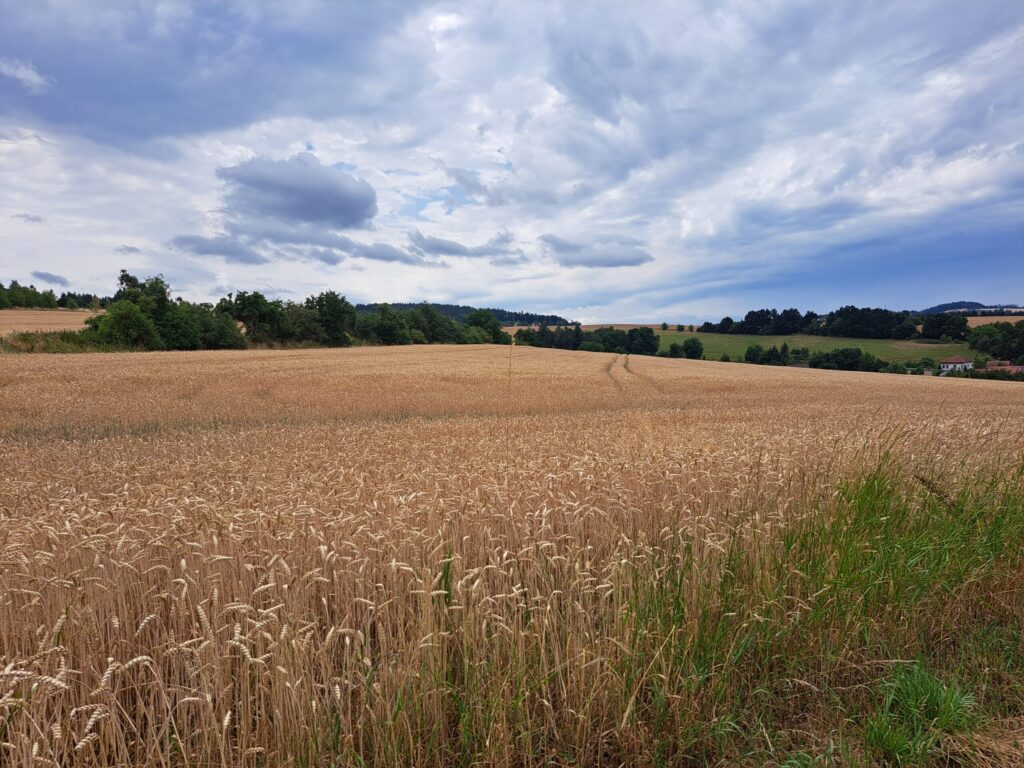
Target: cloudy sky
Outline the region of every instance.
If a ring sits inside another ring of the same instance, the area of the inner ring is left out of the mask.
[[[539,2],[419,3],[413,2],[0,0],[0,279],[110,293],[121,266],[141,275],[163,273],[180,293],[199,300],[242,288],[294,299],[331,287],[355,300],[440,301],[558,312],[582,320],[701,320],[764,305],[826,310],[848,302],[910,309],[955,299],[1024,303],[1024,4],[1005,0],[910,2]]]

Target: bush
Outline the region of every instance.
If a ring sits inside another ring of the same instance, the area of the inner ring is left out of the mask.
[[[89,319],[93,322],[97,337],[103,343],[120,347],[154,350],[164,349],[165,345],[152,319],[145,314],[139,306],[129,300],[122,300],[113,303],[104,314]]]
[[[629,354],[648,355],[652,356],[657,354],[660,343],[660,338],[650,327],[630,328],[626,335],[626,350]]]
[[[945,337],[954,340],[965,339],[969,330],[967,316],[957,313],[936,313],[925,316],[922,326],[921,337],[929,339],[941,339]]]
[[[485,329],[475,326],[465,326],[463,332],[462,343],[469,344],[486,344],[491,343],[491,337]]]
[[[703,359],[704,349],[702,342],[697,337],[690,337],[683,342],[682,349],[683,353],[687,359]]]
[[[719,359],[720,362],[732,362],[728,353],[722,353],[722,354]]]
[[[882,370],[886,364],[870,353],[866,353],[858,348],[848,348],[835,349],[830,352],[816,352],[810,357],[809,364],[811,368],[824,368],[854,371],[854,370],[872,372]]]

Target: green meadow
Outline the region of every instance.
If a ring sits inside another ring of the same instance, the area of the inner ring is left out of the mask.
[[[787,344],[790,348],[807,347],[811,352],[820,351],[825,352],[844,347],[858,348],[885,361],[916,361],[924,357],[930,357],[937,361],[950,356],[961,355],[972,358],[974,354],[966,342],[941,343],[916,340],[866,339],[795,334],[797,335],[768,336],[740,334],[698,333],[655,330],[660,336],[660,350],[667,351],[671,343],[681,343],[684,339],[695,336],[703,343],[705,359],[716,360],[726,353],[733,361],[742,360],[748,346],[758,344],[765,348]]]

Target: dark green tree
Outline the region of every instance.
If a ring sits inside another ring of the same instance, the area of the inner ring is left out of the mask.
[[[965,339],[969,330],[967,317],[958,313],[935,313],[924,316],[921,333],[922,338],[939,339],[945,337],[956,340]]]
[[[630,328],[626,335],[626,352],[630,354],[645,355],[657,355],[660,343],[660,338],[651,328],[647,327]]]
[[[343,297],[334,291],[326,291],[317,295],[306,298],[305,306],[316,311],[327,344],[334,346],[346,346],[351,343],[350,334],[355,331],[357,317],[355,308]]]
[[[94,328],[99,341],[112,346],[150,350],[164,349],[164,344],[152,319],[134,302],[127,300],[113,302],[104,314],[89,319]]]
[[[484,309],[477,309],[470,313],[467,317],[465,322],[468,326],[480,328],[486,332],[490,339],[491,343],[502,344],[507,344],[511,342],[511,337],[503,331],[500,321],[488,310]]]
[[[704,347],[701,341],[695,337],[690,337],[685,339],[682,345],[682,352],[687,359],[703,359]]]

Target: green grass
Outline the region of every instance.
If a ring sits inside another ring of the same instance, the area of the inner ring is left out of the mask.
[[[945,683],[923,664],[916,663],[897,667],[891,678],[882,683],[882,704],[879,712],[866,723],[864,735],[865,742],[871,752],[887,763],[901,765],[925,764],[940,753],[940,744],[943,737],[969,731],[976,723],[976,707],[973,695],[963,690],[955,683]]]
[[[131,350],[102,342],[97,338],[95,332],[86,329],[82,330],[41,331],[17,332],[0,337],[0,353],[80,353],[130,351]]]
[[[962,355],[973,359],[974,353],[966,342],[938,343],[881,339],[865,339],[808,335],[766,336],[737,334],[695,333],[657,330],[661,340],[660,351],[667,351],[671,342],[680,343],[688,337],[698,337],[704,346],[706,360],[718,360],[724,352],[734,361],[741,360],[748,346],[758,344],[765,348],[786,343],[792,348],[805,347],[812,351],[829,351],[843,347],[855,347],[870,353],[887,362],[904,361],[915,361],[927,356],[937,361],[950,356]]]
[[[630,608],[633,625],[632,652],[619,672],[628,689],[637,690],[630,716],[643,725],[664,765],[741,763],[804,766],[838,764],[891,765],[941,765],[950,739],[1024,712],[1019,683],[1024,672],[1019,654],[993,652],[992,636],[1017,636],[1021,620],[1013,607],[1021,594],[1000,593],[995,586],[1016,578],[1024,558],[1024,503],[1020,491],[1021,472],[944,488],[884,465],[860,481],[843,487],[835,500],[783,530],[775,543],[755,547],[740,538],[727,548],[717,569],[685,552],[672,554],[658,580],[636,574],[636,595]],[[818,734],[814,744],[803,743],[810,717]],[[987,634],[979,633],[974,623],[983,615],[991,625]],[[700,594],[696,609],[685,597]],[[718,579],[708,580],[708,570],[718,570]]]

